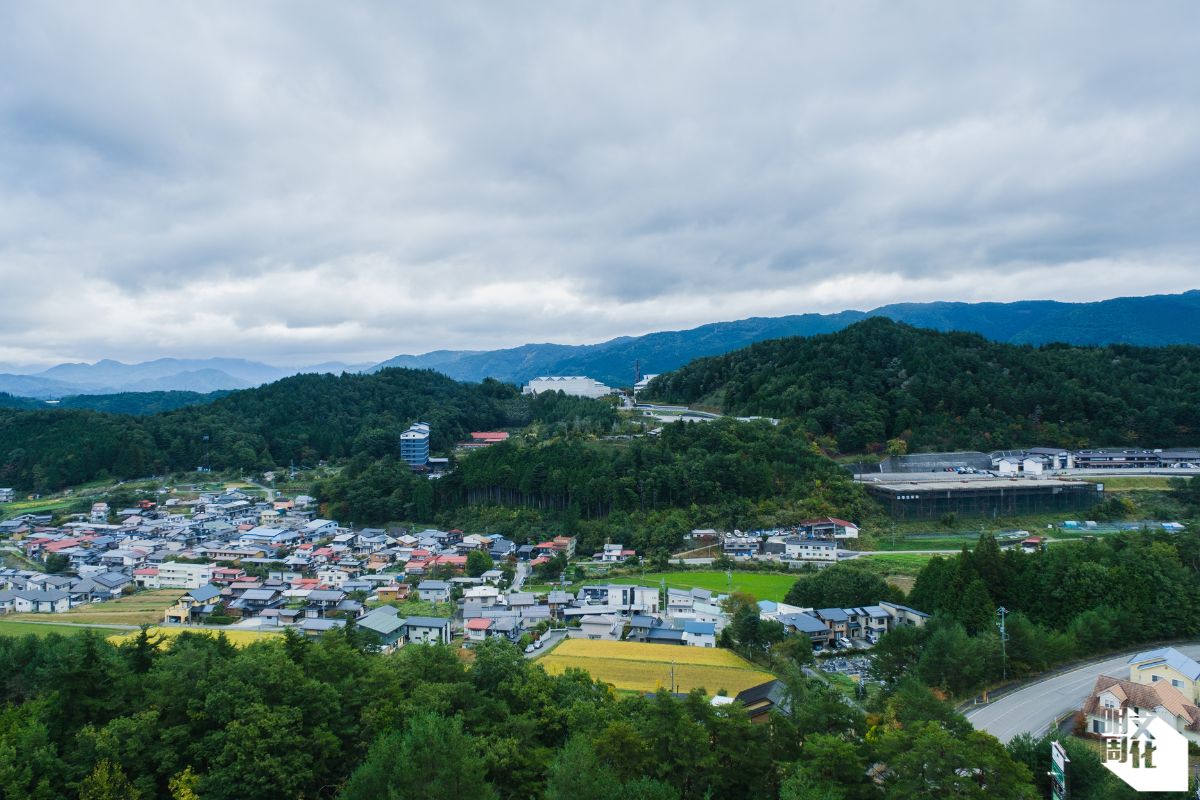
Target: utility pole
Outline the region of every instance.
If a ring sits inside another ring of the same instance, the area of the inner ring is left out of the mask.
[[[1009,639],[1006,628],[1006,621],[1007,609],[1001,606],[995,611],[998,619],[997,623],[1002,654],[1002,680],[1007,680],[1007,666],[1006,643]]]

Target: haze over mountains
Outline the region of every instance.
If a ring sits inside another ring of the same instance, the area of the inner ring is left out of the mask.
[[[228,358],[187,359],[164,358],[136,364],[128,364],[106,359],[93,364],[79,363],[66,363],[29,374],[0,374],[0,391],[14,395],[42,399],[87,394],[110,394],[128,392],[184,391],[203,393],[249,388],[303,372],[356,372],[370,366],[366,364],[344,364],[333,362],[302,368],[285,368],[242,359]]]
[[[1088,303],[1025,301],[1006,303],[965,303],[945,302],[893,304],[866,311],[849,310],[832,314],[807,314],[712,323],[688,330],[660,332],[634,337],[621,337],[593,345],[531,344],[489,351],[435,351],[419,355],[400,355],[375,365],[332,362],[301,368],[288,368],[235,358],[182,359],[164,358],[133,365],[105,359],[94,364],[69,363],[26,374],[0,373],[0,392],[42,399],[75,395],[176,390],[202,393],[249,388],[303,372],[375,371],[389,367],[429,368],[462,381],[480,381],[488,377],[517,384],[545,374],[584,374],[615,386],[631,386],[637,362],[643,374],[671,371],[697,358],[722,354],[766,339],[836,332],[868,317],[881,316],[921,327],[975,332],[997,342],[1034,345],[1055,342],[1084,345],[1123,343],[1150,346],[1200,343],[1200,289],[1179,294],[1120,298]]]

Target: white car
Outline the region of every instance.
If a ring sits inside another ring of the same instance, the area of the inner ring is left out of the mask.
[[[535,652],[536,647],[532,644],[527,645],[524,651],[527,655],[528,654]]]
[[[536,649],[541,649],[544,645],[544,640],[540,638],[534,642],[533,645]]]
[[[836,640],[838,645],[843,648],[852,648],[852,643],[848,638],[840,637]]]

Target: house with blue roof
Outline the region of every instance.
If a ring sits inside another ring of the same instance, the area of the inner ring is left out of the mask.
[[[1131,681],[1140,684],[1154,684],[1165,681],[1178,690],[1192,703],[1200,702],[1200,663],[1171,647],[1163,647],[1133,655],[1128,661]]]
[[[712,648],[716,646],[716,637],[715,624],[711,622],[704,622],[692,620],[686,620],[683,627],[684,643],[689,646]]]

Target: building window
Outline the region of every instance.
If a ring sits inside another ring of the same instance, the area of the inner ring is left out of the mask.
[[[1104,732],[1104,724],[1103,720],[1094,719],[1092,725],[1092,732],[1098,734]]]
[[[1156,675],[1152,675],[1152,682],[1157,682],[1160,680],[1160,676]]]
[[[1172,679],[1171,683],[1174,687],[1182,689],[1184,685],[1182,680]]]

